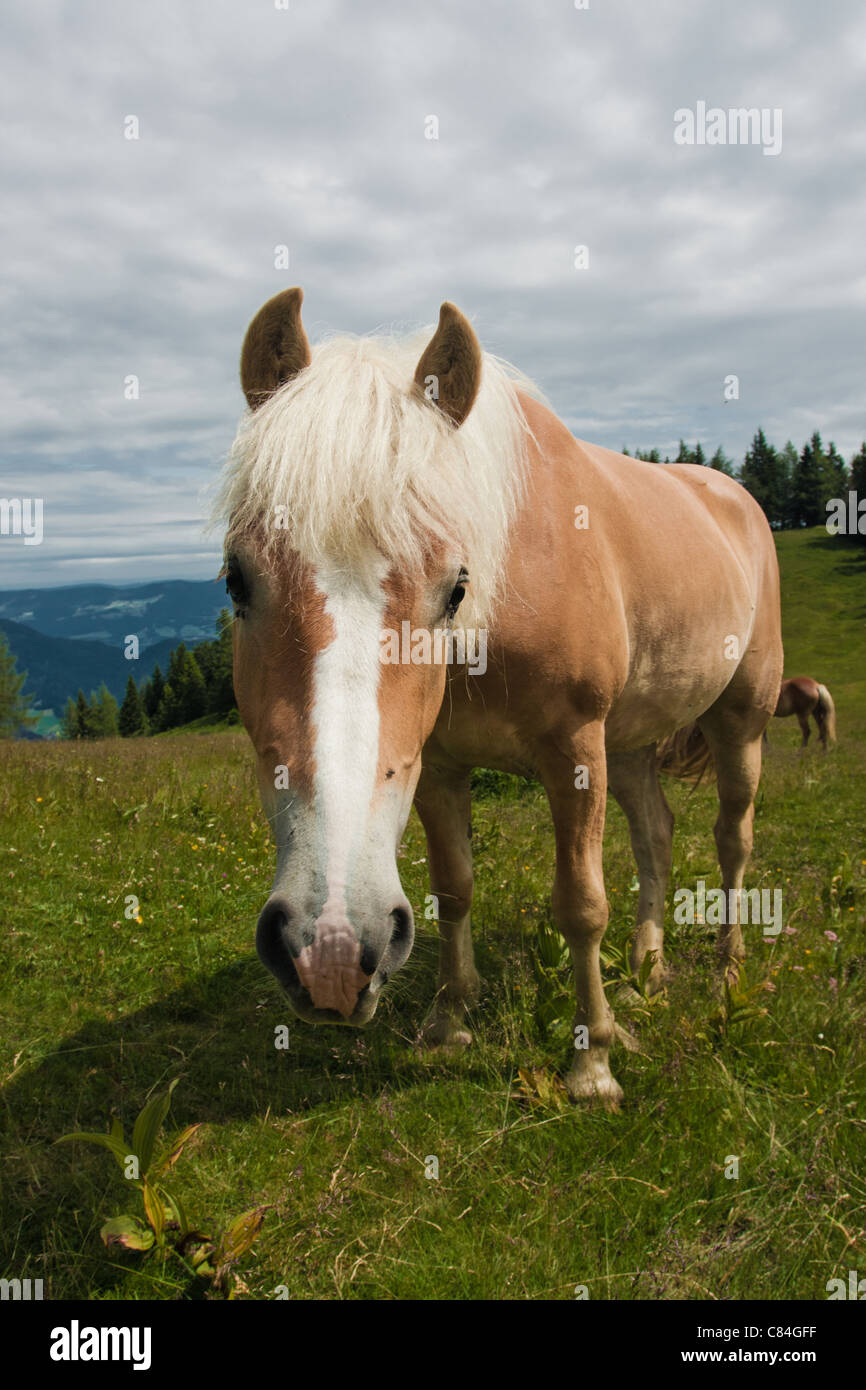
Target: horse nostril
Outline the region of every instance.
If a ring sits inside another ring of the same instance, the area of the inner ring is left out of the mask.
[[[390,946],[399,946],[405,943],[410,936],[412,925],[411,915],[405,908],[397,907],[390,914],[393,925]]]
[[[298,979],[293,960],[288,931],[292,918],[291,909],[285,900],[273,897],[265,905],[258,919],[256,935],[256,946],[258,954],[263,963],[284,986],[295,985]]]
[[[368,945],[364,945],[361,955],[359,965],[362,972],[369,977],[372,977],[376,972],[378,961],[377,954],[373,948]]]

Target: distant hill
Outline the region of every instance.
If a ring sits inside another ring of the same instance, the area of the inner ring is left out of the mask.
[[[228,603],[223,585],[212,581],[168,581],[122,586],[87,584],[38,589],[0,591],[0,631],[4,632],[20,671],[27,671],[26,693],[32,694],[35,707],[62,715],[67,699],[81,689],[88,695],[103,682],[120,702],[131,672],[139,683],[151,674],[157,663],[165,670],[170,652],[183,641],[190,647],[215,636],[218,613]],[[139,638],[139,660],[129,662],[123,655],[125,639],[132,633]],[[38,732],[50,732],[47,723]]]
[[[156,664],[166,668],[170,651],[179,643],[173,639],[165,639],[143,652],[137,661],[125,660],[121,645],[111,646],[101,642],[47,636],[19,623],[0,618],[0,630],[5,634],[10,650],[16,659],[18,670],[28,672],[25,693],[33,697],[34,706],[53,710],[60,717],[69,696],[74,697],[80,687],[88,694],[103,682],[118,700],[122,700],[129,674],[133,674],[138,683],[151,674]]]
[[[213,637],[218,612],[227,602],[223,584],[210,580],[198,581],[171,580],[137,585],[116,586],[101,584],[84,584],[53,588],[0,591],[0,624],[8,621],[25,626],[46,636],[120,647],[126,635],[137,634],[141,651],[169,640],[172,647],[183,641],[190,645]]]

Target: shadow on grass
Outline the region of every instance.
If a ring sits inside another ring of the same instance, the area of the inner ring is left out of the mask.
[[[432,942],[425,941],[413,975],[389,988],[372,1023],[365,1029],[308,1025],[295,1018],[281,992],[252,955],[188,983],[154,1003],[115,1020],[89,1019],[38,1060],[19,1057],[19,1073],[8,1080],[2,1094],[5,1164],[0,1223],[7,1252],[2,1262],[42,1258],[60,1228],[72,1240],[73,1209],[91,1210],[94,1189],[111,1165],[105,1154],[88,1146],[54,1148],[54,1141],[62,1134],[81,1130],[106,1132],[109,1114],[120,1116],[127,1136],[149,1092],[181,1076],[164,1132],[173,1134],[185,1125],[298,1116],[358,1099],[378,1100],[383,1095],[448,1079],[490,1079],[489,1069],[474,1052],[456,1058],[419,1052],[413,1041],[434,988]],[[276,1028],[288,1027],[288,1049],[275,1047]]]

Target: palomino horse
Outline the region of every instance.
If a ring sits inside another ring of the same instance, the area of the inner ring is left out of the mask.
[[[774,716],[779,719],[796,715],[802,734],[802,748],[807,745],[810,735],[809,714],[814,718],[825,753],[829,744],[836,744],[835,706],[829,691],[825,686],[807,677],[783,679]]]
[[[397,872],[397,850],[414,799],[427,836],[431,889],[438,903],[441,983],[421,1036],[431,1045],[467,1044],[467,1013],[479,991],[470,935],[472,885],[469,773],[478,766],[536,775],[547,791],[555,832],[554,914],[572,954],[576,994],[575,1047],[566,1083],[571,1095],[616,1105],[622,1093],[608,1065],[615,1024],[603,990],[599,951],[609,914],[601,863],[607,789],[626,813],[641,880],[631,967],[654,951],[651,988],[662,982],[663,917],[674,821],[657,779],[655,744],[695,719],[716,771],[720,805],[715,831],[724,888],[735,905],[749,854],[763,731],[775,709],[782,669],[779,581],[773,538],[761,510],[741,486],[705,466],[651,464],[575,440],[525,377],[482,351],[465,316],[446,302],[431,338],[331,338],[311,351],[301,322],[299,288],[270,299],[249,326],[241,356],[241,380],[250,410],[239,428],[215,513],[227,522],[226,583],[234,605],[234,684],[240,712],[255,748],[262,801],[275,833],[277,859],[274,885],[257,924],[257,949],[304,1020],[362,1025],[372,1018],[383,986],[411,953],[414,920]],[[745,954],[737,910],[720,930],[719,951],[731,971]],[[478,649],[486,636],[486,661],[446,668],[444,639]]]

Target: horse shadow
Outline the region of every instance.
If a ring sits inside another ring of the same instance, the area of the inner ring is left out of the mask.
[[[85,1208],[112,1162],[105,1152],[89,1145],[54,1147],[61,1134],[82,1131],[107,1132],[110,1115],[119,1116],[129,1140],[135,1119],[150,1094],[165,1090],[173,1078],[180,1077],[163,1132],[167,1137],[189,1124],[297,1117],[357,1098],[372,1101],[457,1073],[465,1080],[479,1068],[472,1056],[456,1058],[422,1053],[415,1044],[424,1005],[433,997],[434,960],[425,952],[409,983],[385,992],[371,1028],[313,1027],[295,1018],[283,993],[253,954],[194,978],[155,1001],[118,1018],[90,1018],[39,1057],[19,1054],[17,1071],[4,1087],[5,1177],[0,1223],[14,1242],[18,1262],[25,1247],[38,1264],[51,1241],[50,1229],[69,1226],[73,1207]]]

